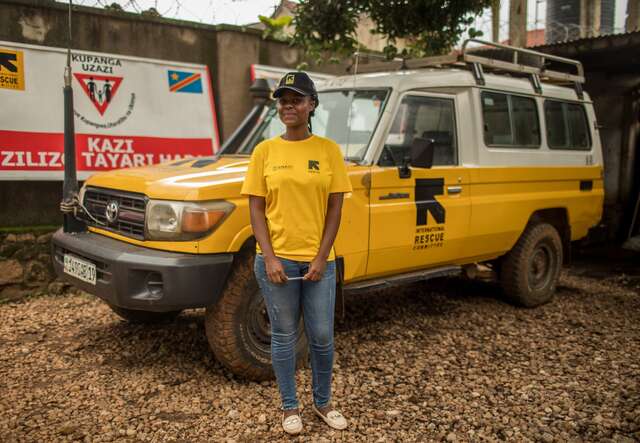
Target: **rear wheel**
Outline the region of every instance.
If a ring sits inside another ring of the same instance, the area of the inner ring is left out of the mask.
[[[545,223],[528,226],[525,231],[511,251],[503,259],[500,268],[500,278],[505,293],[510,300],[519,305],[527,307],[534,307],[549,302],[553,297],[561,268],[563,257],[562,242],[557,230],[552,225]]]
[[[169,322],[175,319],[179,315],[181,311],[159,312],[144,311],[128,309],[112,305],[109,306],[113,312],[123,319],[131,323],[143,324],[147,324]]]
[[[205,329],[210,346],[216,357],[221,363],[235,374],[248,379],[259,381],[272,379],[274,375],[271,363],[271,328],[265,304],[253,271],[254,254],[242,254],[235,261],[220,300],[213,306],[206,308]],[[303,365],[307,357],[308,347],[301,320],[298,331],[298,339],[296,345],[296,359],[298,366]]]

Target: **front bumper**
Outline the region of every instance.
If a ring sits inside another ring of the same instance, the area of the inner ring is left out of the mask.
[[[203,255],[187,254],[154,250],[134,245],[91,232],[72,234],[58,230],[54,235],[52,241],[52,255],[53,265],[58,276],[66,281],[83,290],[99,297],[109,304],[128,309],[162,312],[205,307],[216,303],[220,296],[233,261],[233,254],[217,254]],[[97,272],[96,286],[64,273],[64,254],[71,254],[95,264]]]

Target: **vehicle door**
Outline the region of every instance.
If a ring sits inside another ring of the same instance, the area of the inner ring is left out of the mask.
[[[411,92],[402,96],[378,160],[371,170],[369,253],[367,272],[368,277],[390,274],[452,263],[460,256],[462,244],[468,234],[470,213],[469,175],[467,169],[459,165],[457,128],[461,123],[456,117],[456,100],[454,95]],[[412,143],[418,137],[434,140],[434,159],[432,168],[420,168],[407,165]]]

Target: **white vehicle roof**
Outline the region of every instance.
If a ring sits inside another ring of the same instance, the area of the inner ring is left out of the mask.
[[[325,91],[335,89],[342,89],[363,88],[367,89],[386,88],[392,88],[397,92],[401,92],[419,89],[446,88],[462,88],[477,87],[485,89],[531,95],[536,95],[530,79],[488,73],[484,74],[485,86],[479,86],[470,71],[464,69],[450,68],[439,69],[435,68],[422,69],[371,73],[336,77],[325,82],[319,87],[319,91]],[[572,87],[566,87],[542,82],[542,96],[567,100],[580,101]],[[584,102],[590,102],[589,96],[585,93]]]

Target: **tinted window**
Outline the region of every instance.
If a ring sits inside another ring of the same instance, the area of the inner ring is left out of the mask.
[[[484,138],[487,146],[493,146],[515,148],[525,148],[540,147],[540,132],[538,114],[535,100],[531,98],[506,94],[487,92],[481,93],[484,123]]]
[[[590,149],[590,140],[586,115],[583,106],[575,104],[566,104],[568,125],[570,136],[570,148],[575,149]]]
[[[379,162],[380,166],[401,166],[405,157],[410,155],[410,149],[415,137],[420,137],[434,140],[434,165],[452,165],[457,163],[457,151],[455,127],[454,106],[454,100],[429,97],[415,96],[406,96],[401,103],[390,130]]]
[[[545,103],[545,120],[547,128],[547,134],[548,144],[551,149],[589,150],[591,145],[587,117],[583,106],[578,104],[556,101],[547,100]]]
[[[482,98],[484,125],[485,141],[487,145],[513,145],[513,139],[512,128],[507,95],[501,94],[482,92]]]
[[[520,146],[531,147],[529,146],[538,147],[540,144],[540,132],[537,108],[535,100],[529,98],[518,96],[510,96],[513,119],[512,118],[515,131],[515,144]]]
[[[547,101],[545,104],[545,119],[547,130],[548,145],[551,147],[560,148],[566,148],[568,145],[568,136],[566,126],[566,122],[564,118],[564,113],[562,103],[558,102]]]

